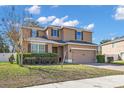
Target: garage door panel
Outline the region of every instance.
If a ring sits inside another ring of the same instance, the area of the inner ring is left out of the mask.
[[[95,62],[95,51],[85,50],[73,50],[72,53],[72,59],[73,63],[88,63]]]

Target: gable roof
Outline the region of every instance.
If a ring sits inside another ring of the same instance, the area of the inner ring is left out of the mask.
[[[97,47],[97,44],[91,42],[81,41],[79,41],[71,40],[67,42],[71,43],[82,44],[87,44],[96,45]]]
[[[71,44],[80,45],[84,45],[95,46],[99,46],[97,44],[89,42],[83,41],[76,41],[72,40],[68,41],[58,40],[50,40],[44,37],[40,37],[42,38],[29,38],[28,41],[35,42],[47,43],[60,44],[64,45],[67,44]]]
[[[100,45],[102,46],[110,44],[119,42],[124,41],[124,36],[123,36],[121,37],[120,37],[116,39],[112,40],[102,44]]]
[[[92,31],[86,29],[80,28],[69,26],[61,26],[51,25],[46,27],[34,26],[22,26],[22,28],[33,29],[35,29],[45,31],[49,28],[52,27],[50,28],[62,29],[67,28],[65,29],[70,29],[82,32],[87,32],[92,33]]]
[[[92,33],[92,31],[86,29],[80,28],[69,26],[61,26],[51,25],[45,28],[48,29],[49,27],[53,28],[64,29],[65,28],[74,30],[79,31],[83,31],[84,33],[84,31]]]

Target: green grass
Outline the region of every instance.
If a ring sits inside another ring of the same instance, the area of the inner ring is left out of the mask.
[[[124,74],[124,72],[111,70],[97,68],[91,67],[84,65],[80,65],[72,64],[74,65],[68,64],[64,65],[63,68],[59,65],[35,66],[30,66],[28,65],[24,67],[21,67],[14,63],[15,64],[5,63],[0,63],[0,87],[22,87],[35,85],[51,83],[55,82],[66,81],[70,80],[83,79],[97,77],[111,75]]]
[[[123,86],[114,87],[117,88],[124,88],[124,84]]]
[[[124,65],[124,61],[115,61],[113,62],[111,63],[113,64]]]

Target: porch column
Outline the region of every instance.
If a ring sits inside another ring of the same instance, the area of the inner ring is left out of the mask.
[[[48,53],[52,53],[52,44],[48,44]]]
[[[65,45],[67,46],[64,46],[64,50],[65,62],[68,63],[72,63],[72,54],[70,50],[70,46],[69,45]]]

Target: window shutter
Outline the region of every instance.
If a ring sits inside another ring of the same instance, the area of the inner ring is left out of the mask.
[[[51,36],[53,36],[53,29],[51,29]]]
[[[37,31],[37,36],[35,37],[39,37],[39,31]]]
[[[59,38],[59,31],[61,30],[57,30],[57,35]]]
[[[82,41],[83,39],[83,31],[82,33],[81,37],[82,35]]]
[[[32,30],[29,30],[30,33],[30,37],[32,37]]]
[[[77,31],[75,31],[75,41],[77,38]]]
[[[48,45],[45,45],[45,52],[48,53]]]
[[[31,50],[31,44],[29,42],[28,47],[28,51],[30,54]]]

